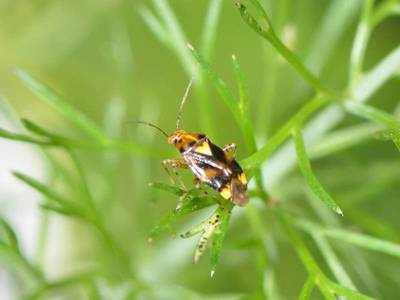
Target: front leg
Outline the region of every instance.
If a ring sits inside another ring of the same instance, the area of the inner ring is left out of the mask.
[[[229,152],[233,151],[232,155],[235,156],[236,150],[236,145],[235,143],[231,143],[226,145],[221,149],[225,152]]]
[[[178,168],[187,169],[188,165],[187,164],[183,158],[179,158],[175,159],[167,159],[162,161],[162,165],[165,172],[169,178],[170,181],[172,185],[175,185],[175,182],[168,168],[169,165],[172,168],[175,175],[178,179],[183,189],[186,190],[186,188],[184,184],[180,175],[177,170]]]

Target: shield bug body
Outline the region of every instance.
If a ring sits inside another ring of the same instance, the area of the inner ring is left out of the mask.
[[[196,177],[195,181],[199,185],[199,181],[203,182],[219,192],[222,197],[233,202],[235,205],[244,206],[248,204],[247,187],[247,180],[245,174],[236,160],[233,153],[236,147],[236,144],[229,144],[221,148],[211,142],[209,138],[204,134],[198,133],[190,133],[179,129],[182,108],[186,100],[192,81],[188,85],[180,107],[176,123],[176,129],[172,134],[168,134],[154,124],[143,122],[138,122],[154,127],[168,137],[168,143],[174,145],[178,151],[182,154],[182,158],[172,159],[165,159],[162,163],[167,174],[174,184],[172,177],[168,170],[168,166],[171,166],[184,188],[184,185],[177,172],[177,168],[190,169]]]

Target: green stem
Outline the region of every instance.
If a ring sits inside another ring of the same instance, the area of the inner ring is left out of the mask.
[[[265,271],[267,264],[268,260],[268,256],[267,249],[265,246],[265,242],[266,232],[265,233],[263,222],[260,216],[261,212],[252,205],[249,205],[246,209],[246,215],[251,228],[256,237],[259,242],[256,247],[257,255],[257,266],[258,266],[257,270],[259,273],[258,289],[262,295],[264,293],[264,289]]]
[[[233,54],[232,58],[237,81],[237,84],[239,88],[239,95],[240,95],[238,107],[239,107],[239,112],[241,116],[242,122],[238,123],[240,126],[244,136],[247,149],[249,155],[255,153],[257,150],[254,131],[251,119],[252,120],[249,109],[249,99],[248,94],[247,87],[245,83],[243,74],[239,64],[235,56]],[[259,167],[255,171],[255,175],[256,185],[259,192],[260,196],[263,201],[267,201],[268,195],[265,190],[263,186],[263,176]]]
[[[364,6],[361,18],[358,26],[353,45],[351,53],[350,64],[349,76],[350,80],[350,85],[357,81],[362,73],[362,67],[369,38],[371,33],[371,28],[370,19],[371,13],[373,8],[374,0],[364,0]]]
[[[86,142],[58,136],[53,135],[50,139],[44,140],[40,140],[32,137],[25,134],[19,134],[8,131],[0,128],[0,137],[16,141],[24,142],[34,144],[39,146],[48,147],[67,147],[83,149],[88,150],[112,150],[124,152],[135,155],[157,156],[162,157],[166,154],[162,151],[146,146],[130,142],[126,142],[121,140],[106,139],[101,142]]]
[[[339,285],[329,280],[321,270],[304,243],[301,239],[300,235],[296,232],[291,223],[292,222],[289,218],[284,212],[277,209],[276,211],[278,216],[281,224],[285,231],[290,241],[310,276],[314,276],[316,284],[326,299],[336,299],[334,295],[342,295],[348,297],[348,299],[362,299],[368,300],[373,299],[367,296],[360,293]]]
[[[270,34],[263,34],[264,38],[268,39],[280,54],[296,69],[311,86],[313,86],[316,91],[320,93],[327,92],[326,88],[323,85],[319,80],[301,61],[291,50],[287,48],[277,36],[274,31],[271,31]]]
[[[91,218],[90,218],[95,226],[99,231],[105,243],[109,248],[112,254],[115,258],[117,267],[121,270],[126,274],[130,274],[129,261],[120,248],[115,240],[106,227],[104,220],[100,212],[96,206],[93,198],[81,163],[75,153],[70,149],[66,147],[66,150],[73,162],[81,180],[84,190],[85,194],[85,198],[87,202],[88,208],[91,213]]]
[[[270,154],[286,140],[291,134],[292,129],[298,125],[302,123],[313,113],[323,106],[328,103],[328,98],[325,96],[317,95],[305,104],[272,136],[262,148],[253,154],[242,161],[241,164],[245,169],[250,169],[258,167],[268,158]]]
[[[308,158],[306,151],[304,142],[299,124],[298,126],[294,127],[292,132],[296,150],[298,163],[302,174],[306,181],[309,187],[316,196],[330,208],[335,212],[343,216],[343,214],[340,208],[333,199],[326,191],[321,184],[315,175],[311,167],[311,164]]]
[[[301,292],[300,297],[299,295],[299,300],[307,300],[310,298],[315,285],[315,277],[313,276],[309,276],[309,277],[305,283]]]
[[[96,217],[98,215],[98,211],[95,205],[94,200],[90,191],[88,183],[81,163],[77,156],[73,150],[67,147],[65,149],[68,154],[73,162],[78,173],[82,183],[86,201],[87,201],[88,207],[92,212]]]
[[[378,24],[383,20],[388,17],[392,14],[396,14],[399,15],[400,13],[400,3],[396,0],[387,0],[380,3],[375,12],[371,17],[370,21],[371,23],[371,27],[375,27]]]
[[[2,241],[0,239],[0,251],[5,251],[14,262],[22,267],[33,279],[39,283],[45,282],[45,278],[41,270],[30,262],[28,260],[20,251],[11,247]]]
[[[293,52],[286,47],[278,37],[275,32],[270,21],[268,16],[260,4],[256,0],[252,0],[252,2],[255,6],[264,20],[264,29],[259,23],[248,11],[246,7],[242,3],[237,3],[238,8],[241,15],[244,21],[257,33],[270,43],[303,77],[318,92],[327,92],[327,90],[319,80],[300,60]]]

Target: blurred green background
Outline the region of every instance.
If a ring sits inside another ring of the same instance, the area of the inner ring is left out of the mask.
[[[202,53],[236,96],[237,90],[231,56],[236,54],[248,86],[252,119],[257,143],[261,146],[313,95],[312,88],[268,43],[253,32],[242,20],[233,1],[204,1],[162,0],[48,1],[0,0],[0,74],[1,128],[22,132],[18,118],[28,118],[51,132],[81,140],[88,138],[63,116],[29,90],[14,73],[20,68],[48,86],[67,102],[105,129],[109,136],[144,145],[161,153],[124,153],[120,151],[77,150],[95,202],[120,252],[104,248],[97,231],[82,221],[39,209],[40,197],[10,175],[11,170],[24,171],[69,198],[80,199],[81,188],[78,174],[63,150],[20,144],[16,147],[12,141],[0,139],[1,154],[0,165],[3,190],[0,194],[0,213],[14,228],[28,260],[42,270],[50,282],[71,278],[59,286],[43,285],[2,251],[0,280],[4,279],[0,289],[0,299],[19,299],[26,295],[48,299],[297,299],[308,275],[271,210],[255,197],[249,208],[235,209],[215,277],[210,278],[207,254],[196,266],[191,260],[197,238],[184,240],[165,233],[151,243],[147,241],[148,233],[175,205],[177,197],[148,187],[148,181],[168,182],[159,163],[163,158],[179,157],[161,134],[150,128],[137,126],[136,120],[153,122],[169,132],[174,129],[178,108],[186,86],[197,65],[185,46],[188,42]],[[279,162],[294,159],[292,153],[276,158],[274,166],[267,161],[263,169],[269,194],[284,208],[306,219],[323,225],[362,233],[391,242],[399,248],[400,174],[399,153],[393,143],[373,138],[380,129],[357,117],[347,115],[330,130],[338,133],[335,146],[326,151],[316,148],[312,164],[317,177],[342,208],[345,217],[335,216],[319,203],[308,189],[297,167],[290,166],[282,172]],[[347,0],[313,0],[262,1],[279,37],[328,87],[338,93],[351,92],[349,73],[350,55],[365,1]],[[390,255],[363,249],[342,241],[331,240],[330,248],[347,274],[338,275],[323,252],[327,251],[312,235],[301,235],[326,276],[345,285],[351,277],[349,286],[377,299],[397,299],[400,289],[400,265],[398,248]],[[184,108],[182,126],[186,131],[206,132],[217,145],[237,142],[239,160],[247,157],[244,139],[230,112],[205,76],[201,83],[195,85]],[[370,70],[400,44],[400,21],[397,11],[382,20],[372,31],[366,50],[363,70]],[[372,105],[400,117],[399,69],[367,102]],[[185,217],[177,228],[179,233],[200,221],[212,211],[206,210]],[[167,19],[158,37],[149,27],[149,22]],[[204,37],[205,20],[211,20],[215,17],[215,27]],[[121,274],[119,263],[127,264],[133,275],[129,278]],[[172,34],[166,35],[175,16],[182,31],[172,26]],[[375,1],[374,10],[389,2],[397,6],[396,1]],[[315,289],[311,299],[321,299],[322,295]],[[252,225],[254,213],[263,224]],[[347,129],[352,134],[349,142],[342,131]],[[191,183],[191,175],[185,171],[184,180]],[[274,169],[279,175],[274,180]]]

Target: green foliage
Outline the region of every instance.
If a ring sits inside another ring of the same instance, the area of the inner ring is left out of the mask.
[[[386,225],[358,203],[390,187],[388,183],[398,181],[398,164],[394,163],[375,186],[364,182],[374,182],[365,165],[356,166],[363,178],[348,175],[341,165],[327,166],[325,173],[316,158],[340,157],[356,147],[362,154],[367,142],[374,136],[378,138],[377,147],[383,147],[379,140],[392,140],[400,151],[400,121],[398,116],[365,103],[398,72],[400,65],[400,45],[396,47],[369,70],[365,71],[366,51],[374,28],[388,17],[399,14],[399,4],[395,1],[363,1],[361,16],[344,9],[349,4],[342,0],[333,1],[326,14],[316,44],[319,68],[331,47],[340,42],[340,33],[353,16],[360,18],[353,42],[347,72],[349,77],[344,88],[337,92],[312,68],[285,41],[280,22],[287,17],[284,12],[277,17],[270,6],[267,11],[257,0],[248,0],[249,6],[237,2],[237,9],[243,21],[277,52],[267,55],[277,82],[290,80],[277,72],[279,59],[283,58],[312,89],[312,95],[300,96],[296,105],[279,103],[285,110],[285,117],[269,137],[253,123],[263,124],[264,120],[254,120],[254,109],[260,107],[257,116],[262,116],[264,103],[270,112],[275,110],[276,100],[265,98],[261,105],[252,99],[249,76],[240,66],[236,55],[232,55],[233,69],[238,91],[237,97],[212,61],[223,0],[209,1],[199,47],[188,46],[186,34],[167,0],[152,0],[154,12],[146,5],[139,8],[140,15],[158,41],[173,52],[188,78],[194,78],[200,124],[206,133],[215,136],[220,130],[222,119],[214,120],[216,103],[211,102],[207,78],[217,92],[223,109],[230,112],[239,129],[247,150],[240,163],[251,181],[249,185],[250,205],[245,208],[238,208],[211,189],[185,189],[159,182],[151,182],[149,191],[143,189],[148,178],[154,175],[149,171],[151,164],[167,154],[158,147],[150,145],[153,136],[145,135],[131,139],[117,137],[123,114],[106,112],[107,122],[103,128],[43,83],[19,68],[16,73],[22,83],[76,127],[73,139],[27,119],[20,120],[24,131],[20,133],[0,128],[0,138],[37,145],[48,159],[54,178],[46,183],[18,171],[13,172],[15,177],[38,192],[43,198],[40,206],[45,212],[79,219],[93,237],[97,265],[57,280],[47,278],[43,266],[32,263],[23,252],[16,233],[4,218],[0,218],[0,252],[12,257],[12,264],[26,271],[35,283],[26,293],[26,299],[38,299],[50,292],[79,286],[85,290],[89,299],[106,299],[104,286],[118,285],[115,290],[127,287],[123,298],[129,299],[157,297],[159,282],[141,274],[165,268],[170,258],[161,255],[184,241],[167,239],[166,245],[151,244],[161,259],[150,257],[156,264],[155,268],[136,258],[148,251],[121,241],[132,239],[112,226],[115,221],[121,228],[126,224],[113,215],[113,207],[119,205],[116,200],[119,177],[117,172],[123,153],[133,160],[133,183],[129,190],[137,190],[136,206],[149,205],[140,199],[157,195],[156,190],[162,191],[164,196],[176,199],[177,205],[156,202],[157,206],[166,205],[174,208],[157,222],[151,209],[146,206],[141,221],[135,224],[135,231],[152,224],[153,228],[147,233],[150,242],[167,232],[176,237],[182,223],[203,215],[205,209],[213,209],[209,216],[179,236],[185,239],[198,236],[197,245],[191,248],[196,263],[210,249],[210,274],[225,274],[220,261],[232,261],[236,251],[256,265],[251,270],[254,290],[244,296],[252,299],[281,298],[279,277],[274,276],[282,265],[279,258],[283,238],[298,257],[306,273],[301,290],[296,291],[300,300],[312,299],[317,291],[326,299],[380,299],[380,293],[373,290],[378,272],[386,272],[381,265],[375,273],[368,257],[364,257],[361,248],[397,258],[400,256],[399,235],[398,229]],[[286,151],[286,142],[294,146],[300,171],[275,180],[268,175],[266,167],[278,162],[278,168],[290,168],[293,156]],[[197,292],[167,283],[173,299],[194,299],[213,298],[205,291]],[[297,201],[303,191],[302,181],[307,184],[312,193],[304,193],[312,210]],[[356,116],[365,120],[363,124],[338,123],[346,116]],[[241,278],[242,266],[236,265],[235,277]],[[340,199],[341,209],[327,190]],[[326,210],[326,206],[336,213],[346,217],[340,218]],[[367,232],[355,232],[353,224]],[[374,159],[369,156],[367,162],[374,166]],[[216,300],[224,297],[224,293],[217,293]],[[319,221],[312,221],[312,215],[318,216]],[[303,234],[311,238],[306,244]],[[282,1],[282,7],[288,7],[287,1]],[[352,167],[351,157],[345,161]],[[339,129],[328,132],[339,124]],[[186,259],[178,254],[179,261]],[[201,268],[199,264],[189,269]],[[296,96],[302,93],[295,89]]]
[[[248,12],[247,7],[240,3],[237,4],[240,13],[244,21],[255,31],[266,40],[288,61],[303,77],[306,80],[319,92],[324,92],[325,89],[318,79],[308,70],[295,54],[286,47],[283,42],[279,39],[274,30],[267,14],[257,0],[249,0],[254,5],[258,12],[261,16],[263,20],[263,25],[260,25],[254,17]]]
[[[62,196],[56,193],[41,183],[31,177],[15,171],[14,175],[19,179],[27,184],[45,196],[50,202],[45,204],[44,203],[42,207],[46,209],[52,210],[62,214],[83,217],[85,216],[85,209],[78,204],[75,204],[71,201],[66,199]]]
[[[44,85],[33,78],[28,74],[22,70],[16,70],[16,75],[20,78],[23,83],[34,92],[42,99],[48,103],[56,110],[61,113],[72,122],[77,125],[80,129],[94,139],[101,141],[105,139],[104,133],[90,120],[84,115],[69,105],[64,101],[60,99],[57,95]]]
[[[192,213],[196,211],[216,204],[215,200],[208,197],[202,197],[197,189],[192,189],[186,192],[178,188],[160,183],[151,183],[150,186],[173,194],[180,197],[180,205],[173,211],[163,218],[160,222],[150,233],[149,238],[152,239],[157,237],[165,231],[169,231],[175,235],[176,231],[176,224],[180,218],[188,214]]]
[[[310,188],[327,206],[340,215],[343,215],[342,211],[333,199],[325,190],[314,174],[312,170],[310,162],[307,155],[302,135],[300,128],[294,128],[293,132],[293,136],[296,148],[297,156],[300,169]]]
[[[19,247],[18,241],[15,233],[12,228],[7,222],[7,221],[2,218],[0,218],[0,224],[2,228],[5,232],[7,239],[7,241],[4,241],[4,244],[8,244],[11,249],[16,252],[20,252]]]

